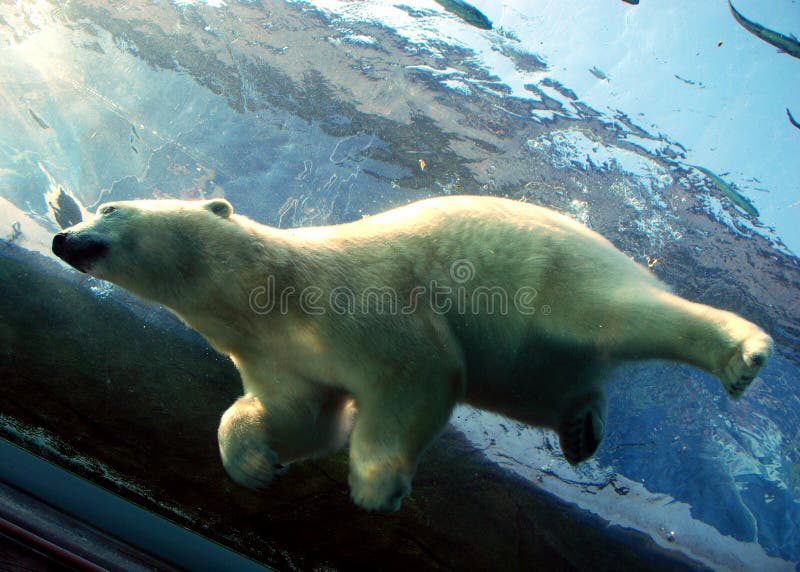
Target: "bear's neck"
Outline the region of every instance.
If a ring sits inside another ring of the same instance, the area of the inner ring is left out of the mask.
[[[231,224],[222,226],[223,230],[215,235],[215,242],[204,247],[198,267],[205,270],[187,278],[188,284],[185,291],[167,291],[160,302],[172,310],[191,327],[203,335],[217,351],[236,356],[258,350],[271,341],[263,338],[279,336],[287,314],[295,312],[298,293],[319,278],[314,252],[292,238],[292,232],[261,225],[243,217],[237,217]]]

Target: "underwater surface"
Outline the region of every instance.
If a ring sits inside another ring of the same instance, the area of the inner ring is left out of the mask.
[[[129,446],[93,417],[131,419],[158,426],[140,412],[153,408],[176,436],[174,455],[208,467],[189,479],[225,480],[214,450],[215,418],[240,391],[231,367],[165,312],[56,263],[49,249],[53,233],[90,215],[101,202],[123,199],[227,197],[241,214],[280,228],[347,222],[425,197],[452,194],[496,195],[556,208],[596,230],[687,298],[736,312],[764,327],[776,340],[776,354],[739,403],[730,401],[714,378],[686,366],[663,362],[626,365],[609,383],[609,427],[595,458],[572,468],[560,453],[555,434],[465,407],[457,410],[442,444],[423,458],[409,509],[422,518],[439,480],[457,483],[456,475],[437,475],[430,467],[457,467],[459,457],[476,458],[514,491],[544,491],[558,507],[579,507],[585,527],[637,530],[644,549],[683,554],[688,569],[794,570],[800,561],[800,241],[797,183],[800,178],[799,59],[781,52],[738,22],[727,2],[580,2],[475,1],[472,13],[456,2],[408,1],[116,2],[81,0],[64,3],[41,1],[0,4],[0,380],[0,431],[2,435],[175,518],[236,547],[274,533],[277,546],[250,555],[279,567],[356,562],[290,543],[250,513],[245,539],[213,512],[225,499],[208,500],[198,492],[171,502],[160,493],[173,486],[144,463],[111,462]],[[800,6],[789,0],[766,3],[742,0],[733,5],[750,20],[786,36],[800,29]],[[297,493],[274,488],[264,494],[340,507],[313,489],[319,477]],[[181,406],[179,385],[200,385],[215,399]],[[208,440],[194,452],[188,440],[191,427],[208,422]],[[427,567],[454,565],[430,537]],[[407,534],[369,517],[388,545]],[[525,514],[525,526],[547,529],[545,501],[538,514]],[[164,362],[172,362],[176,377],[151,382]],[[226,483],[225,491],[245,506],[253,498]],[[337,483],[339,460],[320,467]],[[47,369],[29,357],[47,347]],[[487,520],[487,538],[506,524]],[[345,545],[346,532],[334,529],[326,534]],[[296,530],[313,525],[294,514]],[[68,332],[68,317],[86,329]],[[157,449],[143,446],[159,467]]]

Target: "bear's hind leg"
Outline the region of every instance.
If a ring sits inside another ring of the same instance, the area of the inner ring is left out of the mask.
[[[327,392],[323,390],[317,396],[287,401],[269,401],[266,405],[257,397],[252,394],[243,395],[226,411],[221,420],[218,431],[218,442],[224,468],[231,478],[240,485],[253,489],[264,489],[276,474],[282,472],[285,464],[300,459],[318,456],[332,452],[344,445],[351,427],[355,411],[351,399],[337,392]]]
[[[594,319],[603,325],[603,336],[598,338],[596,347],[611,358],[624,359],[673,359],[694,365],[718,377],[727,393],[736,400],[741,396],[771,355],[773,346],[772,338],[756,325],[731,312],[692,302],[665,291],[651,289],[636,293],[622,294],[616,302],[607,308],[605,314]]]
[[[593,456],[604,436],[606,411],[605,400],[603,394],[595,394],[576,401],[574,406],[563,416],[557,431],[562,452],[567,461],[573,465],[583,462]]]

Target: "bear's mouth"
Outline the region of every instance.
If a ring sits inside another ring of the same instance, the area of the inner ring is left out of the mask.
[[[108,245],[105,243],[90,237],[76,235],[66,232],[55,234],[52,245],[52,250],[54,254],[76,269],[85,273],[89,273],[94,263],[98,260],[103,257],[108,250]]]

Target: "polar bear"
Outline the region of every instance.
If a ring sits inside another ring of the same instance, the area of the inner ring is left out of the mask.
[[[607,426],[603,379],[610,368],[624,360],[667,359],[689,363],[717,376],[730,396],[738,399],[772,353],[772,340],[762,329],[735,314],[681,299],[597,233],[550,209],[499,198],[454,195],[424,200],[348,224],[284,230],[268,227],[236,214],[228,201],[126,201],[100,206],[97,216],[54,236],[52,251],[72,266],[166,306],[236,363],[245,393],[223,415],[217,432],[222,463],[233,481],[250,488],[263,488],[288,463],[333,452],[349,441],[351,499],[363,509],[396,511],[407,493],[420,456],[446,424],[455,405],[462,402],[557,431],[564,456],[573,465],[594,455]]]

